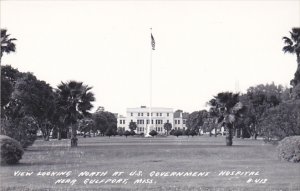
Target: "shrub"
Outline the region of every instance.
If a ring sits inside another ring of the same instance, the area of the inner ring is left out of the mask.
[[[151,135],[153,137],[157,135],[158,133],[154,130],[153,130],[148,134]]]
[[[18,162],[21,159],[24,152],[22,147],[19,142],[14,139],[4,135],[0,135],[1,151],[1,165],[10,164],[14,164]]]
[[[3,120],[1,125],[3,126],[3,130],[4,130],[3,134],[8,136],[19,141],[23,148],[25,148],[33,144],[37,137],[38,124],[34,118],[29,116],[25,116],[25,117],[21,119],[11,120]]]
[[[278,154],[280,159],[283,160],[285,160],[291,162],[300,162],[300,136],[290,136],[292,137],[287,137],[280,141],[278,146],[277,147]]]

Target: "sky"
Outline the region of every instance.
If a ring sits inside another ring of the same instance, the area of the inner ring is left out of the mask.
[[[104,106],[106,110],[116,113],[125,114],[128,107],[139,107],[143,105],[149,106],[150,90],[150,64],[152,59],[152,107],[166,107],[192,112],[207,107],[206,103],[218,93],[224,91],[228,91],[245,93],[248,88],[260,84],[273,83],[288,86],[296,70],[296,56],[282,53],[283,44],[282,37],[288,35],[292,27],[300,27],[300,0],[226,1],[206,1],[202,0],[186,1],[175,0],[149,1],[106,1],[98,0],[41,1],[13,0],[11,1],[1,1],[1,28],[6,28],[12,37],[16,37],[17,52],[2,57],[2,64],[17,68],[23,72],[33,72],[38,79],[46,81],[54,88],[60,83],[70,80],[80,81],[92,87],[96,100],[93,104],[95,109],[99,106]],[[150,27],[156,43],[155,51],[151,50]]]

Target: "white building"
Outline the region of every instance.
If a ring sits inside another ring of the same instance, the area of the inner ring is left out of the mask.
[[[185,130],[187,129],[186,125],[186,121],[188,116],[188,113],[182,111],[182,110],[178,110],[174,112],[174,121],[172,125],[172,129],[177,130]]]
[[[160,134],[165,134],[166,132],[164,128],[164,124],[167,123],[171,123],[172,125],[172,129],[183,129],[187,129],[186,128],[185,124],[188,113],[183,113],[182,110],[179,110],[174,113],[172,108],[154,107],[151,108],[151,117],[150,114],[150,108],[145,106],[140,106],[142,107],[132,108],[127,108],[126,115],[126,117],[125,117],[121,115],[118,116],[118,128],[121,128],[122,130],[126,130],[130,131],[129,127],[129,123],[134,121],[137,125],[137,129],[134,131],[138,134],[144,133],[145,134],[150,132],[147,132],[147,127],[149,127],[149,131],[154,130]]]

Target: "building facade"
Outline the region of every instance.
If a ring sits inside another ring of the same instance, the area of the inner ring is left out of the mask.
[[[158,134],[164,134],[167,132],[164,128],[164,123],[168,123],[172,124],[172,129],[186,129],[186,121],[188,113],[183,113],[182,110],[178,110],[174,113],[172,108],[154,107],[151,108],[151,115],[150,112],[150,108],[145,106],[134,108],[127,108],[126,117],[121,115],[118,116],[118,128],[126,131],[126,130],[130,131],[129,126],[130,122],[135,122],[138,128],[134,131],[138,134],[142,134],[140,133],[146,134],[150,132],[151,130],[155,130]]]

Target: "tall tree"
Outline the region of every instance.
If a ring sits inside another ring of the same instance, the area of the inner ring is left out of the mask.
[[[164,128],[167,132],[167,135],[169,135],[169,132],[172,128],[172,124],[167,122],[167,123],[164,124]]]
[[[190,114],[189,115],[186,122],[187,127],[191,130],[194,130],[195,132],[199,132],[199,129],[203,126],[205,118],[207,118],[207,116],[208,114],[206,110],[202,110],[200,111],[195,111]]]
[[[135,132],[133,131],[137,129],[137,125],[136,122],[130,122],[129,125],[129,130],[130,128],[131,132]]]
[[[0,61],[1,64],[1,58],[2,60],[3,53],[7,53],[8,54],[12,52],[15,52],[16,50],[16,46],[14,42],[14,41],[18,39],[14,38],[10,38],[10,34],[7,34],[7,29],[1,29],[1,39],[0,37],[1,44]]]
[[[217,119],[219,124],[223,124],[227,130],[228,132],[226,136],[226,145],[228,146],[232,146],[233,133],[234,123],[235,122],[237,117],[239,117],[241,113],[243,110],[243,106],[241,102],[239,102],[239,94],[235,94],[230,92],[223,92],[216,95],[213,99],[209,101],[209,105],[213,108],[214,108],[218,111],[218,115]]]
[[[94,94],[90,91],[92,88],[86,85],[85,85],[81,82],[74,81],[70,81],[66,83],[60,82],[62,83],[58,85],[58,87],[57,91],[60,97],[59,105],[65,112],[65,116],[64,123],[65,125],[70,127],[71,129],[71,147],[73,147],[77,146],[77,140],[78,140],[76,136],[77,132],[77,127],[76,122],[77,124],[78,119],[81,119],[86,116],[90,116],[89,110],[93,107],[92,103],[91,102],[95,101]]]
[[[287,45],[282,48],[283,52],[286,53],[296,54],[297,60],[297,69],[293,80],[291,80],[291,85],[294,87],[298,84],[300,83],[300,28],[295,28],[297,27],[293,28],[292,27],[292,31],[290,31],[290,38],[286,37],[287,36],[283,37],[284,43]]]

